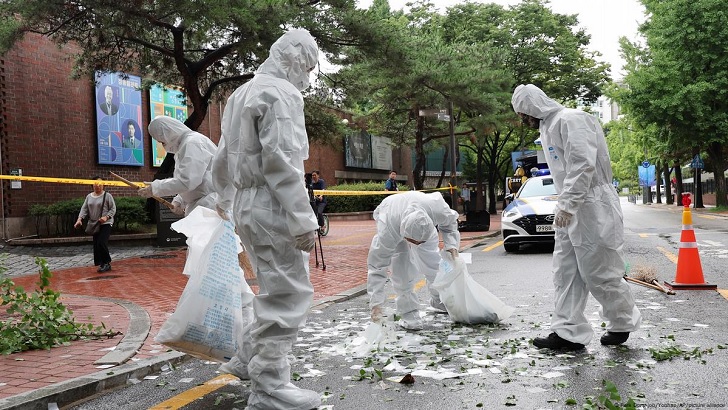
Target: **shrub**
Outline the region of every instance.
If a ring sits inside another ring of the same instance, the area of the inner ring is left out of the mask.
[[[359,195],[354,194],[352,195],[330,195],[326,196],[327,204],[325,211],[327,213],[339,213],[356,212],[373,211],[387,195],[386,194],[376,195],[371,194]],[[327,190],[334,191],[383,191],[383,182],[368,182],[366,183],[340,184],[326,188]]]
[[[79,211],[83,205],[85,198],[76,198],[47,205],[34,204],[29,209],[29,215],[36,218],[36,229],[38,236],[42,236],[43,231],[49,235],[53,234],[51,230],[51,221],[55,221],[55,235],[77,235],[83,231],[74,230],[73,226],[77,219]],[[120,231],[133,232],[143,229],[143,225],[150,223],[145,207],[146,199],[139,197],[121,197],[114,198],[117,209],[114,217],[115,225]]]

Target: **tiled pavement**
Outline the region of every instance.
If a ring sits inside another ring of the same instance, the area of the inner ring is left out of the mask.
[[[124,334],[111,339],[90,341],[80,341],[46,351],[22,352],[0,357],[0,409],[19,408],[46,408],[49,402],[69,403],[101,390],[119,385],[157,370],[166,362],[181,360],[185,356],[154,342],[154,337],[167,317],[171,314],[186,283],[186,276],[181,274],[187,252],[183,249],[167,249],[148,246],[115,247],[112,241],[113,271],[99,274],[93,266],[90,244],[47,248],[25,246],[0,248],[5,257],[4,263],[16,284],[32,290],[37,280],[34,256],[43,256],[54,273],[50,287],[61,293],[64,302],[74,313],[77,320],[101,323]],[[315,288],[314,304],[329,303],[364,293],[366,284],[366,256],[375,228],[374,220],[362,221],[331,221],[330,234],[322,239],[325,270],[319,253],[317,268],[315,254],[311,254],[311,279]],[[461,249],[467,249],[486,237],[496,235],[500,229],[500,215],[493,215],[489,232],[462,232]],[[99,359],[103,362],[119,362],[117,366],[96,364]],[[250,280],[253,290],[257,291],[254,280]]]

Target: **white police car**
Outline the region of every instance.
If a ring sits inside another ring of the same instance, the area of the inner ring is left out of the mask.
[[[552,175],[529,177],[515,195],[511,194],[511,202],[502,213],[501,226],[504,247],[507,252],[513,252],[518,250],[521,244],[543,243],[554,243],[554,229],[553,225],[555,208],[558,199]]]

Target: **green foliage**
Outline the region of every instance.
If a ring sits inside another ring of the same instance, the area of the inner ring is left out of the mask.
[[[126,231],[134,231],[140,229],[142,225],[150,223],[145,207],[147,199],[139,197],[121,197],[115,198],[116,206],[116,213],[114,217],[116,226],[120,229]]]
[[[621,45],[628,62],[622,91],[617,94],[617,100],[630,115],[643,127],[652,126],[659,130],[657,137],[649,142],[653,145],[664,146],[657,154],[677,160],[690,158],[701,151],[707,152],[712,170],[716,175],[721,175],[728,167],[725,146],[728,140],[728,61],[721,51],[728,40],[728,18],[723,0],[643,0],[649,19],[639,28],[645,39],[644,46],[622,39]],[[724,178],[717,178],[716,183],[716,202],[718,206],[728,205],[727,188]]]
[[[387,195],[370,195],[330,195],[326,196],[327,204],[325,211],[327,213],[337,213],[356,212],[373,211]],[[368,182],[366,183],[342,184],[328,187],[327,190],[334,191],[384,191],[384,182]],[[400,185],[400,190],[406,190],[406,187]]]
[[[0,282],[0,305],[6,308],[5,313],[7,317],[0,321],[0,353],[5,355],[17,352],[36,349],[49,349],[58,345],[81,339],[94,338],[110,338],[120,334],[110,329],[107,330],[103,323],[98,327],[90,323],[82,323],[76,322],[71,311],[60,301],[60,293],[56,292],[49,288],[51,273],[46,261],[41,258],[36,258],[36,263],[39,267],[39,276],[38,289],[30,294],[25,292],[23,288],[15,285],[13,281],[4,276]],[[4,275],[5,269],[4,264],[0,264],[0,276]]]
[[[65,226],[59,227],[59,232],[65,233],[78,234],[78,231],[74,232],[71,226],[75,223],[78,214],[84,202],[84,197],[62,201],[48,205],[33,204],[29,209],[29,215],[39,219],[44,218],[54,217],[57,223]],[[143,230],[143,226],[150,222],[145,207],[146,199],[139,197],[119,197],[114,199],[116,204],[115,225],[120,231],[134,231]]]
[[[614,410],[636,410],[636,402],[630,397],[626,402],[622,403],[622,398],[616,386],[613,382],[606,380],[602,380],[602,384],[604,388],[603,394],[599,395],[596,399],[590,396],[585,398],[585,402],[583,406],[583,410],[599,410],[603,409]],[[576,404],[575,402],[571,404]]]
[[[316,38],[322,52],[336,56],[343,45],[376,47],[382,35],[377,30],[378,20],[366,19],[363,11],[356,9],[354,1],[329,0],[306,2],[274,1],[217,0],[102,1],[96,0],[8,0],[0,2],[0,54],[5,52],[27,33],[38,33],[46,36],[59,45],[76,44],[74,75],[79,78],[92,78],[97,69],[137,74],[141,68],[145,77],[143,83],[145,88],[154,83],[175,84],[183,88],[193,109],[185,124],[196,130],[203,121],[213,98],[225,98],[234,89],[252,78],[256,69],[268,56],[269,47],[290,27],[307,28]],[[314,125],[330,125],[332,121],[322,121],[307,127],[310,138],[330,137],[335,128],[318,128]]]

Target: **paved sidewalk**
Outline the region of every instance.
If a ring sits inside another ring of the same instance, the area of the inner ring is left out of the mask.
[[[4,247],[0,252],[7,255],[5,264],[15,283],[31,290],[38,278],[33,260],[35,255],[46,257],[54,274],[50,288],[61,293],[63,301],[74,313],[77,320],[101,324],[124,334],[111,339],[75,342],[46,351],[29,351],[0,357],[0,409],[47,409],[50,402],[62,406],[107,389],[133,382],[187,357],[155,342],[154,337],[166,319],[174,310],[187,278],[182,273],[187,250],[157,248],[150,246],[115,248],[112,242],[112,270],[99,275],[92,263],[91,245],[49,248],[37,247]],[[331,303],[366,293],[366,256],[375,228],[374,220],[362,221],[331,221],[330,234],[322,239],[325,271],[319,254],[317,268],[315,255],[311,254],[311,279],[315,289],[314,306]],[[500,215],[492,215],[490,230],[486,232],[462,232],[461,249],[471,248],[486,237],[498,235],[500,228]],[[258,291],[253,278],[250,287]]]

